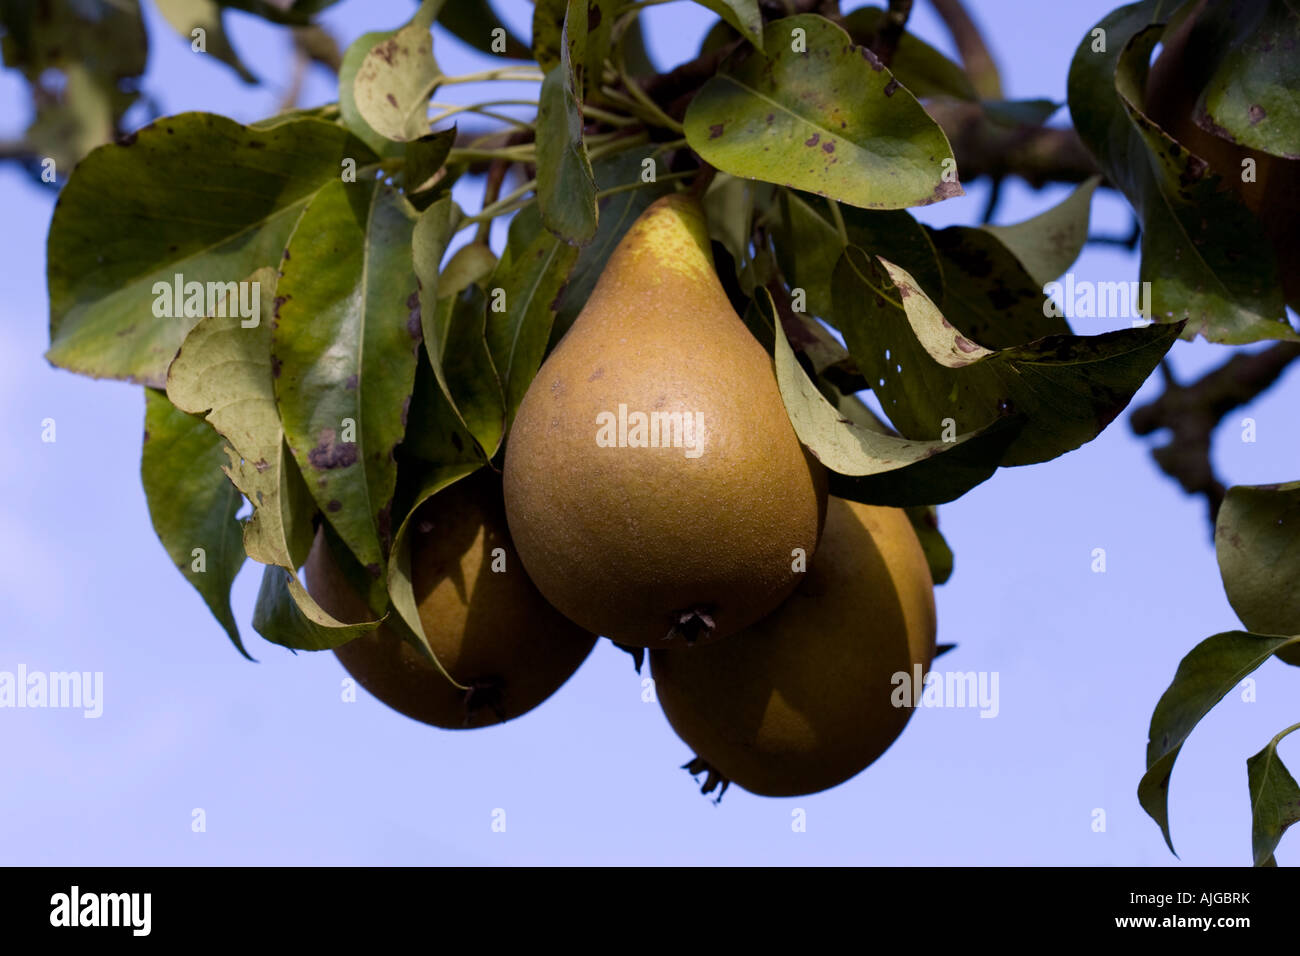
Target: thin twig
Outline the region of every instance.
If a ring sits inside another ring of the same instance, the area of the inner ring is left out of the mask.
[[[1300,343],[1279,342],[1259,352],[1237,355],[1189,385],[1180,385],[1166,362],[1162,364],[1166,390],[1157,400],[1133,410],[1129,423],[1136,434],[1145,435],[1164,429],[1171,430],[1171,440],[1153,451],[1153,456],[1163,472],[1179,482],[1186,493],[1205,495],[1212,528],[1226,489],[1215,475],[1211,459],[1211,440],[1214,429],[1232,410],[1248,403],[1269,388],[1300,355]]]
[[[966,71],[976,91],[983,100],[1000,100],[1003,96],[998,69],[979,30],[960,0],[931,0],[932,4],[950,32],[956,45]]]

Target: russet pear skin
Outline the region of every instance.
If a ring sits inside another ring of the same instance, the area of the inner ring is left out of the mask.
[[[830,498],[822,543],[804,581],[778,610],[745,631],[715,645],[683,650],[653,651],[649,656],[658,700],[676,734],[725,779],[753,793],[768,796],[796,796],[824,790],[851,778],[878,758],[902,732],[913,708],[895,705],[903,690],[928,670],[935,652],[936,617],[931,574],[915,531],[904,511]],[[897,673],[908,674],[907,686],[894,681]]]
[[[583,628],[632,646],[662,647],[726,637],[768,614],[793,590],[816,549],[825,512],[825,470],[799,443],[779,394],[771,358],[736,315],[714,270],[706,226],[698,201],[679,194],[657,200],[636,221],[616,248],[577,320],[542,366],[517,411],[506,448],[504,486],[508,522],[523,564],[545,598]],[[636,415],[660,422],[658,447],[640,447],[651,431],[635,429]],[[686,431],[664,429],[665,416],[678,416]]]

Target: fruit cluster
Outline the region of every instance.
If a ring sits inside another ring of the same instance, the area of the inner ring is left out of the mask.
[[[336,650],[347,670],[378,698],[410,717],[445,728],[479,727],[512,719],[545,701],[580,666],[600,634],[624,646],[648,649],[658,700],[675,731],[697,754],[689,768],[708,773],[705,790],[728,781],[761,795],[784,796],[820,791],[850,778],[876,759],[900,733],[911,712],[892,703],[893,675],[928,668],[936,647],[933,585],[922,548],[904,512],[827,497],[825,471],[798,441],[781,399],[769,356],[737,316],[715,274],[703,216],[693,199],[677,194],[655,202],[630,228],[608,262],[581,315],[542,366],[511,425],[503,475],[485,467],[427,500],[414,518],[410,569],[420,620],[438,664],[386,625]],[[351,587],[322,529],[305,568],[309,591],[326,611],[343,621],[368,620],[366,604]]]

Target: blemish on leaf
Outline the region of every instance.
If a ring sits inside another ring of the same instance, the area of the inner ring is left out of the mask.
[[[827,141],[822,144],[822,149],[825,153],[830,154],[834,152],[835,148],[833,141]]]
[[[345,388],[349,390],[356,390],[358,383],[358,374],[354,374],[349,376],[345,382]]]
[[[453,432],[451,435],[451,440],[453,445],[458,452],[463,450],[463,442],[458,433]]]
[[[355,442],[336,442],[336,431],[327,428],[322,430],[322,435],[318,444],[308,452],[308,459],[311,466],[317,469],[331,469],[351,466],[357,462],[357,450]]]
[[[1248,115],[1252,126],[1256,125],[1266,117],[1266,112],[1262,107],[1256,104],[1252,104],[1248,109]]]
[[[878,72],[883,69],[883,65],[877,56],[867,47],[863,46],[858,48],[861,55],[866,60],[873,70]]]
[[[117,137],[115,141],[117,145],[124,146],[132,146],[137,140],[137,133],[133,132]]]
[[[724,128],[724,124],[714,124],[710,126],[709,138],[712,140],[719,137],[723,134]]]
[[[290,250],[286,247],[282,255],[283,260],[288,261],[290,258]]]
[[[332,499],[327,505],[327,510],[333,513],[341,510],[342,506],[341,502],[336,499]]]
[[[808,147],[812,147],[816,146],[820,139],[819,133],[814,132],[810,138],[804,142],[804,145]]]
[[[395,97],[392,93],[388,93],[385,98],[395,109],[398,105],[397,101]]]
[[[884,95],[887,97],[892,97],[893,93],[897,90],[900,85],[896,79],[892,78],[883,89]]]
[[[421,310],[418,292],[412,292],[406,301],[406,305],[409,311],[406,326],[409,336],[418,342],[422,337],[421,318]]]
[[[274,353],[270,357],[272,374],[273,378],[278,378],[280,374],[282,363]]]
[[[263,457],[253,464],[255,468],[260,474],[264,472],[271,466]]]

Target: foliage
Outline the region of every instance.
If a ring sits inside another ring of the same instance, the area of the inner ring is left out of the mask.
[[[485,0],[421,3],[407,23],[363,34],[337,61],[338,103],[245,125],[215,114],[184,113],[128,130],[149,43],[136,0],[6,4],[0,17],[4,62],[30,82],[34,114],[19,151],[35,172],[50,158],[62,193],[49,231],[50,361],[65,369],[145,387],[146,431],[142,475],[157,535],[242,653],[229,586],[247,556],[265,566],[253,626],[266,640],[299,650],[335,647],[385,621],[402,621],[426,653],[410,581],[408,524],[415,507],[476,468],[499,467],[515,409],[545,356],[573,321],[622,232],[655,197],[684,186],[704,199],[720,274],[737,310],[770,353],[798,437],[831,469],[833,493],[861,502],[909,507],[940,582],[954,569],[933,510],[1006,468],[1046,461],[1088,443],[1119,415],[1180,336],[1234,344],[1300,338],[1289,322],[1273,241],[1256,216],[1187,146],[1151,119],[1145,84],[1152,51],[1181,13],[1173,0],[1142,0],[1114,10],[1081,40],[1069,70],[1069,114],[1085,149],[1058,156],[1058,178],[1080,184],[1066,201],[1021,224],[931,229],[908,210],[962,196],[962,164],[987,165],[987,142],[1054,143],[1050,101],[1002,102],[996,75],[975,75],[870,7],[837,16],[834,3],[698,0],[720,17],[695,61],[654,74],[640,38],[640,5],[603,0],[537,0],[529,44],[510,34]],[[1225,591],[1247,630],[1212,636],[1188,653],[1154,712],[1140,800],[1170,841],[1165,805],[1171,769],[1184,739],[1216,701],[1270,657],[1300,664],[1300,486],[1232,488],[1215,527]],[[1208,130],[1292,162],[1298,151],[1294,48],[1300,25],[1287,3],[1211,4],[1225,29],[1196,104]],[[1072,265],[1089,235],[1089,204],[1098,187],[1122,193],[1141,224],[1141,279],[1152,282],[1151,321],[1078,336],[1045,290]],[[159,8],[183,37],[204,29],[208,50],[246,81],[257,81],[221,29],[230,8],[289,26],[305,48],[322,2],[164,0]],[[345,626],[314,604],[297,574],[320,521],[353,556],[374,620]],[[1248,760],[1256,864],[1269,863],[1284,830],[1296,820],[1296,784],[1276,753],[1290,727]],[[472,80],[536,83],[535,118],[504,123],[489,101],[458,110],[429,106],[441,87]],[[435,57],[435,25],[502,62],[473,76],[446,76]],[[467,214],[449,196],[451,184],[479,175],[485,184],[482,207]],[[488,223],[513,215],[500,259],[487,245]],[[1052,159],[1021,150],[1026,178],[1052,176]],[[253,514],[236,519],[241,494]]]

